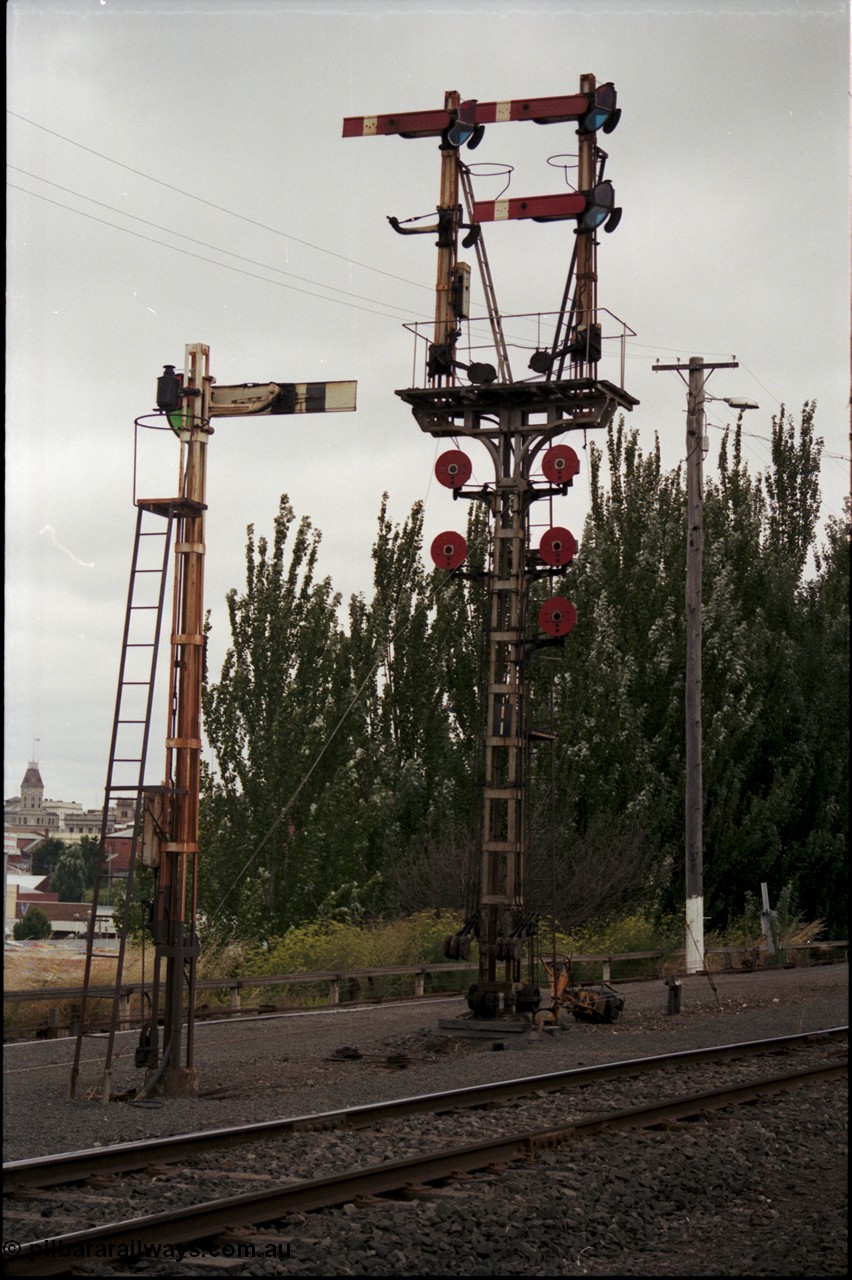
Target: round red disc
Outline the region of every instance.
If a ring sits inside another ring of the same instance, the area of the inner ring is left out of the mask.
[[[562,636],[570,632],[576,621],[576,609],[572,602],[563,596],[554,596],[545,601],[539,610],[539,624],[542,630],[552,636]]]
[[[578,457],[574,449],[567,445],[556,445],[548,449],[542,457],[542,468],[546,478],[555,484],[563,485],[571,483],[573,479],[579,472],[580,467]]]
[[[546,564],[556,567],[562,567],[572,562],[577,549],[577,543],[570,531],[562,527],[553,527],[543,535],[540,545],[540,554],[542,559]]]
[[[472,464],[468,456],[460,450],[450,450],[439,456],[435,465],[435,474],[440,483],[447,487],[454,489],[462,487],[469,479],[472,472]]]
[[[436,566],[441,569],[451,571],[457,568],[464,562],[468,550],[465,538],[453,530],[439,534],[433,541],[431,547],[431,556]]]

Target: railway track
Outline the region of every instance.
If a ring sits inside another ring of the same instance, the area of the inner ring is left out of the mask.
[[[848,1071],[842,1045],[849,1028],[837,1027],[821,1032],[609,1064],[338,1111],[283,1119],[236,1130],[224,1129],[4,1165],[6,1234],[23,1241],[19,1253],[6,1259],[9,1274],[60,1275],[69,1258],[163,1245],[181,1246],[359,1199],[398,1194],[528,1159],[554,1146],[621,1130],[671,1124],[791,1089],[841,1079]],[[54,1232],[49,1239],[37,1234],[47,1207]],[[773,1072],[765,1071],[767,1054],[776,1056]],[[82,1231],[66,1227],[89,1219]],[[174,1205],[162,1212],[163,1199]]]

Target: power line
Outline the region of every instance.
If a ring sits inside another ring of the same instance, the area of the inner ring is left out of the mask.
[[[347,263],[407,284],[433,292],[431,287],[399,276],[312,243],[251,218],[146,173],[76,141],[7,108],[7,114],[90,154],[156,184],[251,225]]]
[[[321,288],[344,294],[349,297],[393,308],[405,315],[401,309],[374,298],[356,294],[348,290],[325,284],[261,261],[255,260],[217,245],[211,244],[108,204],[13,165],[7,167],[73,196],[87,201],[99,207],[166,233],[177,236],[192,243],[235,258],[239,260]],[[16,187],[17,189],[38,197],[38,193],[30,192],[26,188]],[[116,224],[109,223],[119,230],[126,230]],[[71,206],[61,205],[59,206],[70,210]],[[82,214],[86,212],[79,210],[71,210]]]
[[[273,285],[354,309],[397,320],[398,316],[386,311],[378,311],[372,308],[346,302],[339,298],[329,297],[252,272],[204,256],[182,248],[118,225],[29,190],[7,182],[7,186],[35,198],[56,206],[123,233],[209,264]],[[334,286],[319,286],[330,289]]]

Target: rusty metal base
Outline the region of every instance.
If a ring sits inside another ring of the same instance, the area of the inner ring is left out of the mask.
[[[156,1090],[157,1095],[167,1097],[197,1097],[199,1090],[199,1074],[196,1068],[167,1068]]]

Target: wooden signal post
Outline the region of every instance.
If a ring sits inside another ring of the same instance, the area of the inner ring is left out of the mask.
[[[197,923],[202,686],[204,658],[204,580],[207,449],[214,418],[349,411],[356,409],[356,382],[260,383],[218,387],[209,370],[209,348],[203,344],[188,344],[183,374],[167,365],[157,385],[158,424],[166,419],[181,441],[177,493],[167,497],[137,498],[138,518],[104,811],[116,792],[131,793],[135,813],[124,920],[113,990],[113,1008],[101,1085],[101,1099],[105,1104],[111,1096],[113,1049],[119,1016],[124,948],[137,855],[153,871],[155,886],[150,923],[155,950],[152,1002],[136,1053],[136,1065],[147,1073],[138,1097],[155,1091],[168,1096],[194,1095],[198,1090],[198,1073],[194,1065],[194,1011],[198,946]],[[158,570],[139,568],[141,540],[159,536],[168,548],[174,525],[174,569],[170,671],[164,783],[148,788],[143,783],[167,561]],[[95,909],[104,860],[105,825],[101,836],[102,860],[95,886],[78,1031],[69,1091],[74,1098],[80,1066],[94,939]],[[157,572],[160,584],[158,605],[134,603],[140,576]],[[147,680],[128,679],[130,652],[139,649],[153,652]],[[130,718],[125,710],[130,685],[148,689],[145,718]],[[155,614],[154,639],[138,644],[133,638],[141,611]],[[146,535],[141,522],[145,513],[165,519],[165,531]],[[134,783],[114,780],[130,764],[138,771]],[[134,725],[142,741],[129,749],[121,745]]]
[[[198,1078],[193,1062],[195,979],[198,944],[197,934],[198,840],[201,738],[201,703],[204,645],[204,526],[206,507],[206,454],[212,418],[306,412],[350,411],[356,408],[356,383],[256,384],[218,388],[209,372],[209,347],[196,343],[186,348],[185,380],[179,392],[180,407],[171,419],[180,425],[181,451],[177,540],[175,554],[171,679],[163,807],[155,846],[159,848],[154,914],[156,951],[155,990],[151,1021],[156,1028],[160,970],[165,960],[163,1058],[167,1063],[161,1076],[160,1091],[171,1096],[197,1092]]]

